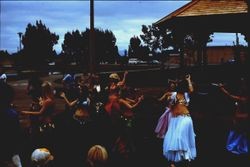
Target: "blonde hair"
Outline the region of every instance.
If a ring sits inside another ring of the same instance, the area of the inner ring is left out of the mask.
[[[39,148],[37,149],[36,149],[32,152],[31,159],[32,164],[38,166],[45,166],[48,162],[53,160],[54,158],[51,154],[51,152],[46,148]]]
[[[42,85],[42,97],[45,98],[53,98],[54,96],[53,88],[51,83],[47,81],[45,81]]]
[[[117,73],[113,73],[109,75],[109,78],[112,79],[119,81],[120,81],[120,78],[118,74]]]
[[[105,164],[108,158],[108,154],[106,149],[103,146],[99,145],[95,145],[93,146],[89,149],[87,157],[87,161],[89,164],[89,165],[93,167]]]

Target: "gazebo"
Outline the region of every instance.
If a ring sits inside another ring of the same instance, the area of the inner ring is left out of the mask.
[[[248,9],[249,11],[250,0],[192,0],[192,1],[154,23],[154,25],[164,30],[167,29],[175,32],[177,40],[179,44],[181,52],[180,53],[180,60],[182,67],[184,64],[184,40],[185,36],[189,34],[193,34],[197,43],[197,61],[200,66],[207,64],[206,47],[210,34],[215,32],[236,33],[240,33],[244,35],[245,39],[248,43],[248,55],[246,58],[246,62],[250,65],[249,51],[250,33],[250,27],[248,23],[246,23],[250,20]]]

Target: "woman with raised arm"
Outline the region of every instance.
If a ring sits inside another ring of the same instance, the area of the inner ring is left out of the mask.
[[[40,118],[40,122],[43,126],[44,125],[52,123],[52,115],[54,111],[55,102],[53,89],[51,83],[47,81],[45,81],[42,85],[42,97],[39,98],[39,103],[41,107],[42,108],[38,111],[22,111],[22,114],[27,114],[37,116],[41,117]]]
[[[245,79],[241,78],[239,86],[239,90],[236,96],[232,94],[227,90],[226,90],[223,84],[219,84],[220,90],[234,101],[235,101],[235,109],[233,120],[233,126],[231,130],[230,131],[227,141],[227,150],[234,154],[243,155],[245,155],[249,153],[249,135],[248,137],[249,132],[250,122],[249,115],[250,103],[250,99],[249,88],[247,87],[247,83]]]
[[[121,114],[121,118],[124,120],[125,124],[125,126],[130,127],[132,126],[132,122],[134,118],[134,108],[135,108],[140,104],[144,97],[142,96],[141,96],[137,99],[134,100],[134,99],[129,98],[128,93],[129,95],[129,90],[126,88],[124,88],[120,90],[119,100],[118,100],[120,107]]]
[[[196,151],[195,136],[192,119],[190,115],[188,107],[190,99],[189,97],[189,93],[192,93],[194,89],[193,88],[190,75],[186,75],[184,79],[178,83],[176,90],[178,91],[172,93],[171,98],[171,106],[170,110],[173,116],[170,119],[168,129],[165,135],[163,145],[163,152],[164,156],[168,159],[172,166],[184,163],[185,164],[192,160],[196,157]]]
[[[116,73],[114,73],[110,74],[109,79],[110,79],[109,88],[108,86],[109,92],[110,94],[118,92],[115,90],[122,88],[126,86],[126,80],[128,72],[129,71],[125,71],[123,77],[123,78],[121,81],[119,75]]]
[[[125,87],[126,81],[126,79],[128,72],[126,71],[125,70],[123,79],[121,82],[119,75],[117,73],[113,73],[109,75],[109,84],[107,89],[108,93],[108,100],[106,104],[105,105],[105,109],[108,114],[111,115],[112,110],[119,110],[118,98],[119,96],[119,90],[124,87]]]
[[[45,81],[42,85],[42,97],[40,97],[39,102],[40,106],[41,106],[39,111],[21,111],[22,114],[32,115],[33,116],[37,116],[39,121],[39,127],[37,127],[37,129],[32,132],[35,136],[36,143],[37,141],[38,146],[47,146],[49,147],[52,141],[51,134],[54,128],[55,128],[55,124],[53,123],[52,116],[53,118],[55,104],[54,93],[51,82]]]
[[[128,160],[135,151],[135,135],[134,131],[135,115],[135,108],[138,107],[143,99],[143,95],[136,99],[133,99],[129,98],[129,90],[126,88],[122,88],[119,93],[118,103],[119,105],[120,111],[116,114],[118,114],[118,119],[116,125],[115,123],[116,129],[116,137],[113,149],[112,149],[115,154],[119,156],[122,164],[129,162]]]

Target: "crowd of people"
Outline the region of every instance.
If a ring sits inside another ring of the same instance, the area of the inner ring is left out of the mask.
[[[141,106],[145,105],[146,97],[128,85],[126,81],[129,73],[125,71],[122,78],[116,73],[109,74],[108,83],[103,83],[98,75],[90,74],[84,74],[77,77],[73,74],[67,74],[61,80],[62,89],[58,92],[55,91],[53,84],[47,81],[43,81],[37,76],[32,76],[28,82],[27,93],[32,100],[29,111],[19,111],[13,108],[14,89],[8,84],[5,77],[0,83],[0,120],[3,139],[1,143],[1,153],[0,166],[6,167],[13,166],[20,166],[52,167],[56,166],[93,167],[134,166],[133,160],[138,157],[138,150],[148,146],[142,144],[144,139],[146,141],[148,136],[139,135],[141,131],[138,119],[143,111],[139,111]],[[174,167],[185,166],[190,166],[191,162],[199,156],[199,151],[197,154],[196,134],[192,117],[192,111],[189,106],[192,96],[196,91],[190,74],[184,74],[175,80],[169,80],[166,92],[156,100],[165,105],[165,109],[160,113],[158,121],[154,123],[152,133],[161,143],[161,152],[166,161],[168,166]],[[240,155],[249,158],[249,91],[247,81],[242,78],[239,87],[239,91],[236,95],[230,94],[223,83],[213,84],[218,87],[221,92],[235,102],[236,110],[227,141],[225,141],[226,148],[229,152],[238,156]],[[22,130],[19,121],[19,115],[28,115],[31,123],[27,130]],[[64,111],[59,113],[55,112],[56,98],[59,97],[65,102],[65,107]],[[147,125],[153,122],[146,122]]]

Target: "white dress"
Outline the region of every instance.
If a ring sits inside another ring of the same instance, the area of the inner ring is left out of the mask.
[[[178,162],[184,160],[189,160],[189,161],[193,160],[196,156],[196,152],[195,135],[194,131],[192,118],[188,115],[181,115],[174,117],[173,115],[169,121],[168,129],[164,138],[163,147],[163,155],[170,161]],[[189,99],[186,92],[185,95],[185,99],[188,104]],[[177,95],[176,91],[173,95],[173,98],[176,99],[176,93]]]

